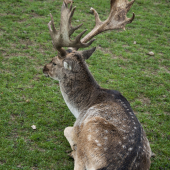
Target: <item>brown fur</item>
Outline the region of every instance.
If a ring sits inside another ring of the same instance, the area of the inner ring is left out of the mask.
[[[80,52],[73,51],[68,53],[65,59],[61,59],[57,57],[53,58],[52,62],[44,67],[44,73],[55,79],[58,79],[63,96],[67,104],[75,108],[79,114],[73,127],[66,128],[64,133],[71,146],[73,151],[72,154],[75,160],[75,170],[94,170],[105,169],[110,170],[117,169],[124,170],[122,169],[131,170],[145,170],[149,169],[151,152],[148,140],[142,127],[132,110],[127,100],[119,92],[112,90],[102,89],[97,83],[89,71],[85,62],[84,57]],[[68,62],[65,67],[64,62]],[[74,108],[73,113],[74,115]]]

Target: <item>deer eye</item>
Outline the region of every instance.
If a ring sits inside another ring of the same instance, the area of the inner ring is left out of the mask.
[[[56,66],[57,64],[53,62],[53,64],[52,62],[53,66]]]

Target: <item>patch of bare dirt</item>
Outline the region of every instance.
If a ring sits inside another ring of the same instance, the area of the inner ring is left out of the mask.
[[[2,165],[6,163],[6,160],[0,160],[0,165]]]
[[[152,3],[155,5],[159,5],[161,3],[157,2]]]
[[[112,54],[112,52],[107,48],[103,48],[99,46],[96,48],[105,53]]]
[[[8,54],[8,53],[3,51],[2,54],[3,57],[8,58],[21,56],[26,57],[30,59],[34,59],[35,58],[29,55],[30,54],[22,53],[18,53],[20,52],[16,53],[12,53]]]
[[[129,47],[129,45],[123,45],[122,47],[127,48],[125,47]]]
[[[144,114],[150,115],[150,113],[148,112],[144,112]]]
[[[9,14],[6,13],[0,13],[0,16],[5,16]]]
[[[8,53],[8,49],[5,49],[0,47],[0,51],[1,51],[3,57],[8,58],[20,56],[24,56],[29,58],[31,59],[35,58],[31,56],[26,52],[24,51],[27,49],[31,46],[35,46],[35,45],[32,41],[28,39],[26,40],[18,39],[18,43],[10,43],[10,49],[11,49],[16,52]],[[20,44],[25,45],[25,47],[23,47],[23,49],[18,48],[20,47],[16,48],[18,47],[16,46]],[[21,50],[22,50],[23,53],[21,53]]]
[[[113,53],[107,48],[103,48],[99,46],[99,47],[96,48],[98,49],[106,54],[111,54],[111,55],[113,59],[117,59],[118,57],[113,55]]]
[[[164,67],[166,66],[162,67],[160,65],[160,70],[161,72],[165,72],[169,74],[170,74],[170,70],[169,72],[168,67]]]
[[[142,104],[146,105],[150,105],[151,104],[151,100],[149,98],[143,97],[140,99],[139,99],[142,103]]]
[[[135,111],[133,111],[135,115],[139,114]]]
[[[123,57],[124,56],[119,56],[118,58],[126,62],[129,60]]]
[[[29,15],[33,18],[45,18],[45,16],[40,15],[36,13],[34,11]]]
[[[165,54],[161,52],[157,53],[161,56],[163,56]]]
[[[26,39],[27,40],[20,39],[19,38],[19,43],[17,44],[23,44],[27,46],[30,46],[35,44],[31,41],[32,40]]]
[[[3,35],[4,33],[4,31],[0,30],[0,35]]]
[[[35,77],[33,78],[35,81],[39,81],[40,77],[41,79],[42,73],[41,75],[39,74],[35,75]],[[42,70],[42,69],[41,68],[41,70]]]
[[[39,66],[35,66],[35,69],[38,71],[42,71],[44,66],[45,65],[41,65]],[[39,75],[38,75],[36,76],[41,76]]]
[[[27,19],[23,19],[16,22],[21,23],[28,21],[27,20]]]
[[[170,117],[170,112],[164,112],[165,115],[169,115]]]
[[[31,147],[28,149],[32,150],[30,151],[37,150],[41,152],[45,152],[46,150],[38,147],[38,146],[33,147],[35,148]]]

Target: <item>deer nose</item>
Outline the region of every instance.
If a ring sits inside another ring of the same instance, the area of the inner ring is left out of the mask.
[[[46,64],[43,69],[43,73],[47,73],[49,70],[49,69]]]

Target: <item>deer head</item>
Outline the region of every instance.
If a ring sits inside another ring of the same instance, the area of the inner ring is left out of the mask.
[[[76,51],[80,48],[84,48],[87,47],[91,45],[95,39],[91,39],[95,36],[100,33],[108,30],[121,29],[125,29],[125,25],[132,22],[135,16],[134,12],[132,17],[127,19],[126,15],[135,0],[133,0],[130,2],[127,0],[111,0],[110,3],[111,7],[110,9],[110,13],[108,19],[103,22],[101,21],[97,12],[95,9],[91,8],[91,10],[94,14],[96,23],[95,26],[92,31],[88,33],[85,37],[81,39],[81,38],[86,31],[87,30],[85,30],[76,37],[75,40],[71,40],[70,37],[74,32],[76,30],[80,27],[82,26],[82,24],[78,25],[79,26],[73,27],[71,24],[72,17],[76,8],[76,7],[72,8],[72,0],[64,0],[61,10],[61,14],[60,29],[56,30],[52,14],[50,14],[51,16],[51,20],[48,24],[49,31],[51,36],[54,48],[58,51],[58,56],[53,58],[51,62],[44,67],[43,71],[46,76],[50,76],[52,78],[56,80],[61,80],[62,76],[63,69],[69,70],[70,72],[74,72],[76,69],[78,72],[78,67],[81,68],[78,64],[89,58],[95,50],[95,48],[89,49],[91,50],[81,51]],[[70,49],[66,50],[62,47],[67,47]],[[81,56],[76,59],[77,58],[73,56],[76,55]],[[68,5],[69,3],[71,3],[69,8]]]

